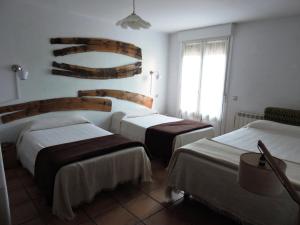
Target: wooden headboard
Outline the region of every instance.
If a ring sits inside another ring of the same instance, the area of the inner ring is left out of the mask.
[[[141,94],[124,91],[120,90],[102,89],[98,89],[94,90],[82,90],[78,91],[78,95],[79,97],[88,96],[92,96],[109,97],[113,97],[119,99],[130,101],[147,107],[150,108],[152,108],[153,100],[153,98]]]
[[[264,118],[267,120],[273,121],[286,124],[297,126],[300,126],[300,110],[296,110],[283,108],[271,107],[267,107],[265,110],[264,114]]]
[[[112,107],[112,103],[110,99],[102,98],[88,98],[70,97],[65,98],[58,98],[32,101],[23,103],[5,106],[0,106],[0,114],[9,113],[1,116],[2,123],[6,123],[14,121],[20,119],[37,115],[52,112],[61,111],[84,110],[90,110],[110,112]]]

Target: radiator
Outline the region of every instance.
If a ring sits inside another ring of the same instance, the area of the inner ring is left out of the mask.
[[[234,120],[234,129],[238,129],[253,121],[258,120],[264,119],[264,115],[261,113],[242,112],[241,112],[237,112],[235,115]]]

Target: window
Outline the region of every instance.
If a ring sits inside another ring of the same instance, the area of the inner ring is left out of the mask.
[[[183,47],[182,69],[181,78],[180,112],[183,117],[190,117],[200,119],[207,121],[220,121],[222,116],[223,100],[224,87],[225,83],[226,65],[228,39],[222,39],[220,40],[208,40],[190,43],[185,43]]]

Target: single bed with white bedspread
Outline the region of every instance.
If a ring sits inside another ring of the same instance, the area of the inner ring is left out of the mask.
[[[74,219],[74,215],[72,207],[78,205],[83,202],[90,202],[96,194],[102,190],[107,189],[111,189],[117,186],[117,184],[129,181],[133,181],[140,179],[145,182],[151,181],[151,165],[143,147],[132,147],[123,150],[80,161],[63,166],[57,173],[55,179],[52,212],[63,219]],[[35,121],[22,131],[17,142],[17,150],[19,159],[24,167],[29,170],[32,175],[34,175],[35,161],[39,152],[46,147],[109,135],[113,134],[92,124],[82,117],[64,118],[50,118],[46,120]]]
[[[168,116],[160,114],[152,110],[139,110],[141,111],[136,111],[132,113],[130,112],[127,113],[123,112],[115,112],[112,116],[111,126],[111,130],[113,133],[120,134],[130,139],[138,141],[145,143],[146,131],[149,127],[155,126],[161,124],[182,121],[182,119]],[[189,143],[191,143],[202,138],[211,138],[215,136],[214,129],[213,127],[206,127],[208,128],[199,129],[178,135],[176,137],[174,141],[173,150],[178,148]]]
[[[246,152],[258,152],[257,147],[257,141],[262,140],[274,156],[282,159],[286,162],[287,166],[286,174],[297,189],[300,190],[300,127],[282,124],[269,121],[255,121],[240,129],[221,136],[217,137],[212,140],[204,139],[190,144],[176,150],[169,165],[169,172],[168,183],[170,187],[184,191],[197,197],[207,204],[218,210],[228,213],[246,223],[264,225],[294,225],[297,218],[298,211],[298,207],[285,190],[281,195],[275,197],[261,196],[250,193],[240,187],[237,181],[237,178],[240,155]]]

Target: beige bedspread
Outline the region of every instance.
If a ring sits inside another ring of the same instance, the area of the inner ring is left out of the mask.
[[[239,187],[237,180],[238,167],[240,155],[246,151],[207,139],[203,139],[184,146],[176,150],[171,159],[168,170],[168,185],[173,188],[181,190],[193,195],[197,196],[217,209],[229,213],[235,217],[252,224],[281,225],[292,225],[297,215],[298,207],[289,196],[286,191],[277,197],[268,197],[256,195],[248,192]],[[289,178],[297,189],[300,190],[300,165],[292,162],[286,161],[287,165],[287,169],[286,173]]]
[[[75,215],[71,207],[78,206],[80,203],[93,201],[94,195],[103,190],[116,188],[117,184],[140,179],[143,182],[151,182],[151,164],[143,148],[141,147],[135,147],[133,148],[129,148],[125,150],[93,158],[65,166],[58,171],[55,181],[52,213],[63,219],[73,219]]]

